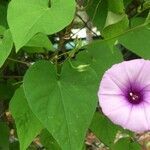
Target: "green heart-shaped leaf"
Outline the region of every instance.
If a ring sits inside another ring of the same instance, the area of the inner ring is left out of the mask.
[[[50,0],[14,0],[10,2],[8,9],[8,22],[13,38],[16,48],[17,51],[29,41],[36,33],[41,32],[47,34],[51,34],[55,33],[59,31],[69,24],[73,19],[75,11],[75,0],[51,0],[51,7],[50,5],[49,7],[49,2]]]
[[[65,64],[63,67],[61,76],[60,80],[57,80],[55,71],[54,67],[50,62],[46,61],[41,61],[34,64],[27,72],[24,78],[24,89],[27,100],[32,110],[39,119],[52,135],[56,140],[62,149],[63,150],[81,150],[83,146],[84,137],[92,119],[94,112],[96,108],[97,100],[97,85],[98,81],[95,71],[88,67],[87,70],[79,72],[78,70],[72,68],[69,64]]]

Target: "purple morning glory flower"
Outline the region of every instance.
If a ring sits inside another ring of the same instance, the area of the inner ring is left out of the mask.
[[[98,93],[99,98],[99,102],[103,112],[108,118],[116,124],[120,125],[125,128],[135,132],[141,132],[145,131],[150,130],[150,61],[141,59],[135,59],[137,60],[125,61],[119,64],[113,65],[110,69],[106,71],[102,79]]]

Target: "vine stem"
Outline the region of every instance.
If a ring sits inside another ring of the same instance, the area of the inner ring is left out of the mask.
[[[106,41],[112,40],[119,37],[124,35],[135,30],[142,28],[142,27],[146,27],[147,25],[147,23],[143,23],[145,24],[142,24],[127,30],[124,32],[113,37],[101,40],[94,41],[96,42],[94,43],[101,42],[108,42]],[[89,44],[90,46],[90,43]]]
[[[32,64],[22,61],[11,58],[8,58],[8,60],[20,63],[24,64],[28,66],[30,66]]]
[[[2,76],[2,78],[23,78],[23,76]]]
[[[13,86],[20,84],[23,84],[23,81],[19,81],[15,83],[13,83]]]

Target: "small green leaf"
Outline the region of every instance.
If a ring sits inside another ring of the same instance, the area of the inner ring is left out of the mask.
[[[43,33],[48,34],[52,34],[57,32],[61,30],[69,24],[73,20],[75,11],[75,0],[51,0],[51,7],[49,7],[48,2],[49,4],[49,0],[14,0],[9,3],[8,10],[8,17],[7,15],[8,22],[12,35],[16,47],[16,51],[17,51],[27,43],[35,34],[40,32]]]
[[[117,14],[110,11],[108,13],[106,22],[105,27],[103,30],[103,32],[102,32],[104,37],[107,38],[111,38],[117,36],[122,33],[126,30],[128,29],[129,23],[128,18],[126,14]]]
[[[35,35],[25,46],[30,47],[37,47],[41,48],[39,47],[44,48],[48,50],[52,49],[52,44],[49,39],[46,35],[42,33],[39,33]]]
[[[108,11],[112,11],[111,12],[120,14],[124,13],[124,4],[123,0],[107,0],[108,4]]]
[[[103,115],[97,112],[94,116],[90,127],[91,131],[95,134],[98,139],[99,137],[99,140],[103,142],[105,145],[110,146],[113,144],[116,136],[118,130],[119,132],[120,128],[121,127],[119,127],[116,125],[115,125],[108,119]]]
[[[138,55],[146,59],[150,59],[150,41],[148,40],[150,36],[150,28],[147,27],[143,25],[136,27],[133,31],[131,28],[130,32],[128,32],[125,34],[119,37],[119,43],[126,47],[128,49],[132,51]]]
[[[123,138],[121,139],[117,142],[117,143],[113,145],[111,149],[114,150],[141,150],[141,148],[139,144],[133,141],[129,138]]]
[[[2,122],[0,122],[0,150],[9,150],[9,130],[6,123]]]
[[[112,51],[111,50],[109,46],[106,41],[99,40],[94,42],[93,42],[85,47],[86,50],[81,52],[77,55],[77,60],[81,62],[81,64],[88,65],[92,68],[94,69],[97,74],[99,78],[99,80],[107,69],[108,69],[114,64],[118,63],[122,61],[122,56],[120,51],[115,49],[116,50]]]
[[[87,130],[89,126],[96,108],[97,101],[98,79],[96,74],[94,70],[90,68],[84,71],[79,72],[78,70],[72,68],[68,63],[63,65],[62,72],[60,79],[61,80],[57,80],[54,65],[47,61],[39,61],[29,68],[24,78],[24,90],[29,104],[32,110],[39,119],[56,140],[62,149],[63,150],[80,150],[82,149],[85,136]]]
[[[43,127],[39,121],[32,112],[29,107],[24,94],[23,88],[22,87],[18,89],[17,89],[11,101],[9,107],[10,105],[10,110],[11,112],[13,117],[14,117],[17,129],[17,133],[19,138],[20,144],[20,149],[22,150],[26,150],[27,148],[37,135]]]
[[[30,53],[43,53],[47,51],[54,51],[54,50],[53,46],[51,42],[47,36],[48,35],[46,35],[42,33],[39,33],[37,34],[31,39],[30,40],[23,48],[24,51]]]
[[[45,130],[42,131],[40,135],[40,140],[42,144],[46,149],[47,150],[61,150],[57,142],[56,141],[49,132],[45,129]]]
[[[122,33],[126,30],[128,29],[129,23],[128,18],[124,11],[124,5],[123,0],[107,0],[108,2],[108,12],[106,21],[105,26],[102,32],[102,36],[103,35],[105,39],[110,38],[117,36]],[[115,43],[115,40],[114,41]]]
[[[94,24],[94,26],[95,24],[97,28],[101,31],[103,28],[104,27],[107,15],[107,8],[108,10],[107,1],[105,0],[90,0],[90,2],[87,0],[88,1],[87,5],[86,10],[90,18],[90,19]]]
[[[0,37],[0,68],[2,66],[9,55],[12,49],[13,45],[13,43],[10,31],[8,30],[6,30],[4,34],[4,37],[1,39]]]

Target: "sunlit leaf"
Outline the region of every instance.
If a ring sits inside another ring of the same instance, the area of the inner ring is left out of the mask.
[[[29,41],[35,34],[40,32],[43,33],[48,34],[52,34],[57,32],[61,30],[70,23],[73,19],[75,11],[75,1],[73,0],[51,0],[51,6],[49,6],[49,0],[14,0],[10,2],[8,9],[8,22],[13,38],[16,48],[17,51]]]

